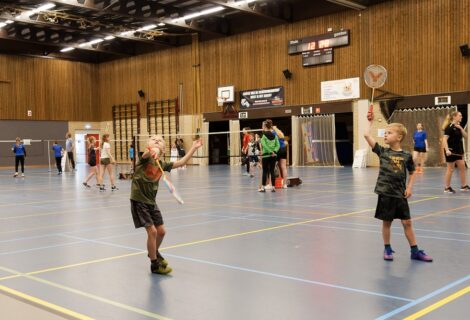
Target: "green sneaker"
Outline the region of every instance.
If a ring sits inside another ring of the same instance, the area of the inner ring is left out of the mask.
[[[161,262],[161,263],[164,267],[168,266],[168,262],[165,258],[164,259],[158,251],[157,253],[157,260]],[[146,255],[149,257],[150,259],[150,255]]]
[[[152,273],[161,274],[167,274],[171,272],[172,272],[172,268],[168,267],[169,266],[164,266],[160,263],[156,262],[152,262],[151,265],[151,271]]]
[[[157,253],[157,260],[161,263],[163,267],[167,267],[168,266],[168,262],[158,251]]]

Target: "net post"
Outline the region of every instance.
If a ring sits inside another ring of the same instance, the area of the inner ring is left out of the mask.
[[[51,165],[50,149],[50,140],[47,140],[47,146],[48,162],[48,172],[52,172]]]

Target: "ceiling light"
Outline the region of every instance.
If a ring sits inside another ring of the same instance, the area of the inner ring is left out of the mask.
[[[27,17],[29,17],[42,11],[48,10],[56,6],[54,3],[47,3],[35,9],[28,11],[24,12],[22,15],[24,14]]]
[[[180,18],[174,19],[173,18],[172,22],[179,22],[185,20],[193,19],[193,18],[201,16],[206,15],[224,10],[225,10],[225,8],[220,6],[217,7],[216,7],[205,10],[195,13],[184,16]]]
[[[0,28],[1,28],[7,25],[7,24],[2,22],[1,24],[0,22]]]
[[[68,52],[76,49],[72,47],[66,47],[66,48],[59,50],[62,52]]]
[[[107,36],[103,39],[107,40],[110,40],[115,39],[115,36],[109,35],[111,36]]]
[[[136,30],[138,32],[143,31],[147,31],[153,29],[157,27],[157,25],[153,24],[149,25],[143,27]]]
[[[240,6],[242,5],[251,3],[256,1],[258,0],[242,0],[237,2],[234,4]]]
[[[162,22],[157,25],[159,26],[165,26],[165,23]]]
[[[54,3],[47,3],[43,5],[36,9],[36,10],[41,11],[49,10],[50,9],[56,6]]]
[[[6,24],[10,24],[14,22],[13,20],[6,20],[5,22]]]
[[[89,45],[93,45],[104,41],[103,39],[96,39],[88,42]]]
[[[326,1],[343,6],[353,9],[358,10],[363,10],[367,9],[367,7],[356,2],[349,0],[326,0]]]

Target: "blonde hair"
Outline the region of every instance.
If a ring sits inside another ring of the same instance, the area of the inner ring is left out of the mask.
[[[159,134],[154,134],[156,135],[152,135],[149,139],[147,143],[148,146],[151,139],[155,139],[157,138],[163,142],[163,144],[164,150],[161,150],[163,154],[165,153],[166,149],[166,142],[163,137],[163,136]]]
[[[446,117],[442,125],[442,130],[445,130],[449,125],[452,121],[454,117],[458,115],[459,111],[454,111],[450,113],[449,113]]]
[[[399,135],[402,137],[400,141],[401,142],[404,140],[407,134],[407,130],[405,126],[403,124],[399,123],[391,123],[386,126],[388,127],[394,127]]]
[[[100,145],[101,147],[101,149],[106,141],[107,143],[110,135],[109,134],[105,134],[103,135],[101,140],[102,140]]]
[[[90,143],[90,147],[93,146],[93,148],[96,141],[96,138],[94,136],[90,136],[88,139],[89,145]]]

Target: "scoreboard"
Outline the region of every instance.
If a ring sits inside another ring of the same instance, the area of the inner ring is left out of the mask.
[[[326,48],[328,49],[323,49],[311,51],[303,52],[302,55],[302,65],[305,67],[318,65],[322,64],[326,64],[333,63],[333,49],[331,48]]]
[[[325,34],[298,39],[294,40],[290,40],[288,46],[288,54],[292,55],[297,54],[304,52],[336,47],[349,45],[350,35],[350,30],[343,30],[343,31],[327,33]]]

